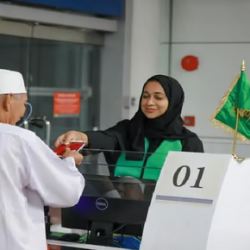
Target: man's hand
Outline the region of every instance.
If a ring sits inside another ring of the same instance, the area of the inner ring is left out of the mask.
[[[88,138],[86,134],[76,131],[70,131],[58,137],[55,143],[55,147],[57,147],[62,144],[66,144],[66,145],[70,143],[73,140],[77,140],[84,141],[84,142],[87,146],[88,142]]]
[[[73,152],[68,148],[66,148],[65,152],[62,156],[63,159],[69,157],[73,157],[75,161],[76,166],[77,165],[80,165],[81,164],[83,160],[83,156],[79,153],[77,152]]]

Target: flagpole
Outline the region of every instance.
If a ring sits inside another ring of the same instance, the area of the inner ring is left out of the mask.
[[[233,150],[233,156],[235,156],[237,141],[237,133],[238,129],[239,117],[239,110],[237,107],[236,112],[236,120],[235,131],[234,135]]]
[[[236,112],[236,118],[235,131],[234,135],[233,150],[233,156],[236,160],[240,162],[244,160],[244,158],[237,156],[236,153],[237,137],[238,130],[239,118],[239,109],[237,105]],[[245,71],[245,61],[243,60],[241,67],[241,71]],[[236,102],[238,101],[237,99]]]

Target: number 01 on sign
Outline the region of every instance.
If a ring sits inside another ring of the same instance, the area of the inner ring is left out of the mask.
[[[173,178],[173,182],[174,186],[179,187],[180,187],[186,184],[190,177],[191,171],[190,167],[185,165],[180,167],[179,167],[174,174]],[[199,169],[198,167],[199,173],[196,180],[195,184],[192,186],[189,187],[194,188],[203,188],[200,185],[200,183],[204,173],[205,167],[200,167]],[[180,174],[183,169],[185,169],[185,173],[183,179],[179,185],[178,183],[178,179]]]
[[[205,204],[209,205],[213,204],[214,199],[216,198],[225,174],[228,161],[228,156],[224,156],[227,158],[226,163],[222,156],[215,160],[216,156],[210,157],[203,157],[206,155],[194,153],[173,153],[171,151],[167,158],[159,180],[157,185],[156,196],[156,201],[180,202],[198,204]]]

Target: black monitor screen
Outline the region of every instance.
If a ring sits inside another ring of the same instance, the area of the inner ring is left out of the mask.
[[[88,241],[97,244],[102,244],[98,239],[105,239],[112,237],[113,233],[117,233],[136,236],[137,237],[142,235],[143,227],[146,220],[148,210],[156,182],[147,180],[141,180],[128,177],[112,178],[105,176],[85,175],[86,184],[85,189],[79,202],[74,207],[62,209],[62,226],[67,228],[84,229],[91,233],[89,234]]]

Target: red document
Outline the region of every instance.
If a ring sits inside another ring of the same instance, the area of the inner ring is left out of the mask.
[[[64,144],[62,144],[55,149],[54,151],[58,156],[62,156],[64,153],[66,149],[67,148],[68,148],[73,152],[79,152],[85,145],[86,144],[82,141],[73,141],[66,145]]]

